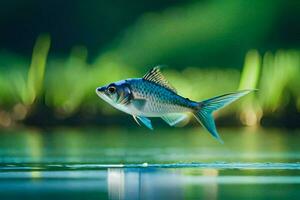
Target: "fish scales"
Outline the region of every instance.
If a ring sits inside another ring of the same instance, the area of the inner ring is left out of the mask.
[[[160,114],[174,113],[185,112],[191,111],[191,110],[196,104],[189,100],[180,96],[172,91],[157,84],[146,80],[140,79],[132,79],[127,81],[130,85],[134,98],[148,99],[142,111],[146,114],[150,113],[153,114],[155,113]]]

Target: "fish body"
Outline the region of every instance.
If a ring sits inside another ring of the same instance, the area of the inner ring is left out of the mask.
[[[132,113],[130,114],[142,115],[146,117],[159,117],[165,114],[180,113],[191,112],[192,109],[197,106],[197,103],[190,100],[179,95],[173,91],[167,88],[161,86],[153,82],[139,78],[140,79],[130,79],[126,81],[130,86],[132,94],[135,99],[145,99],[145,105],[138,109],[134,109],[136,104],[134,100],[132,101],[133,105],[133,110],[138,113]]]
[[[236,100],[253,90],[245,90],[233,93],[223,95],[199,102],[193,101],[187,98],[178,95],[176,90],[164,77],[161,73],[159,67],[154,67],[142,78],[135,78],[118,81],[95,89],[98,96],[114,107],[133,116],[138,124],[142,123],[148,128],[153,129],[151,122],[150,117],[160,117],[170,125],[173,126],[187,119],[191,112],[199,122],[217,139],[222,142],[222,141],[216,129],[214,121],[212,116],[212,112]]]

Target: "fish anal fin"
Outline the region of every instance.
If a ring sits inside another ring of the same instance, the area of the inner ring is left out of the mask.
[[[189,118],[188,114],[184,113],[174,113],[176,114],[171,114],[163,115],[161,118],[167,123],[171,126],[183,126],[188,122]]]
[[[156,66],[147,72],[143,77],[144,80],[149,80],[147,81],[153,82],[162,86],[169,89],[170,90],[176,93],[178,92],[176,90],[163,75],[160,70],[160,66]]]

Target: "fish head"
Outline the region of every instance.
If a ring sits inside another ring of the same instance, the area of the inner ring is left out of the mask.
[[[128,104],[132,97],[132,96],[129,84],[124,81],[120,81],[112,83],[111,83],[107,85],[99,87],[96,90],[97,95],[105,101],[110,104],[114,106],[119,104],[124,105]]]

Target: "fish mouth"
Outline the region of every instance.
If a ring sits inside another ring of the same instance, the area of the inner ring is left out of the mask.
[[[96,93],[99,97],[103,99],[104,98],[106,97],[105,92],[105,87],[99,87],[97,88],[96,89]]]
[[[107,96],[105,92],[106,88],[105,86],[101,87],[96,88],[96,94],[102,99],[107,102],[111,104],[111,99]]]
[[[103,93],[105,91],[106,87],[104,86],[102,87],[100,87],[96,88],[96,93],[98,94],[99,93]]]

